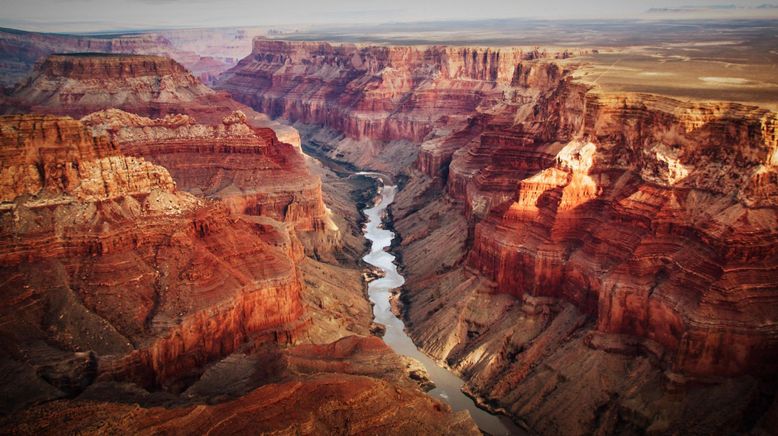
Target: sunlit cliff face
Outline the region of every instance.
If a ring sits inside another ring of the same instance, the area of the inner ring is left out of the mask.
[[[505,215],[506,220],[519,219],[531,219],[537,215],[542,207],[549,202],[556,203],[555,209],[559,212],[572,209],[598,196],[598,187],[596,182],[589,174],[590,169],[594,166],[597,147],[594,143],[575,140],[565,145],[557,154],[555,165],[521,181],[517,193],[518,198],[509,208]]]

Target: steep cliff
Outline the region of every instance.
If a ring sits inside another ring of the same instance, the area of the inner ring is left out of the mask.
[[[446,220],[439,230],[424,230],[434,219],[452,211],[445,201],[429,202],[430,180],[418,172],[395,210],[395,224],[403,237],[404,257],[414,262],[405,296],[412,336],[429,352],[467,375],[471,391],[512,412],[541,433],[686,429],[690,431],[746,428],[767,409],[775,390],[768,381],[778,370],[774,363],[778,347],[778,303],[776,242],[776,115],[766,110],[729,103],[689,103],[655,96],[603,94],[566,80],[534,102],[502,116],[490,115],[478,135],[453,154],[446,182],[448,196],[463,203],[466,221]],[[469,250],[461,260],[439,248],[451,243]],[[562,407],[572,396],[581,399],[574,414]],[[441,232],[462,232],[469,227],[469,238],[452,233],[448,243]],[[727,413],[719,413],[722,403],[730,406]]]
[[[392,210],[407,281],[402,298],[411,335],[428,353],[462,373],[472,393],[494,407],[504,409],[541,433],[574,433],[629,431],[742,431],[752,428],[773,402],[778,346],[777,230],[776,115],[768,110],[730,103],[680,101],[646,94],[609,94],[572,79],[577,66],[560,55],[531,51],[452,48],[362,47],[256,39],[253,53],[224,75],[218,85],[249,105],[294,122],[325,127],[303,129],[309,145],[361,166],[403,174],[403,187]]]
[[[283,142],[299,145],[299,136],[294,129],[272,122],[265,116],[233,100],[227,95],[211,90],[179,63],[167,57],[146,55],[87,53],[74,53],[47,56],[29,77],[12,91],[10,96],[0,103],[0,111],[7,114],[20,113],[35,113],[65,115],[80,117],[93,112],[114,108],[145,116],[162,117],[166,115],[185,114],[193,116],[198,122],[217,125],[234,111],[239,110],[246,114],[248,122],[257,127],[268,127],[274,129]]]
[[[173,180],[165,169],[135,157],[124,156],[107,136],[94,136],[80,121],[50,116],[14,116],[2,118],[2,247],[0,257],[3,273],[2,342],[8,357],[29,371],[36,372],[66,392],[71,388],[59,384],[89,382],[85,380],[57,381],[70,359],[88,352],[95,364],[91,374],[128,371],[127,379],[154,386],[174,380],[210,360],[225,355],[253,337],[278,330],[287,340],[302,312],[299,277],[293,259],[300,248],[276,246],[274,235],[253,224],[242,220],[217,203],[206,202],[176,190]]]
[[[33,70],[35,65],[53,53],[80,53],[87,52],[161,55],[170,57],[182,64],[198,78],[209,80],[234,65],[235,61],[251,51],[251,41],[246,37],[253,32],[229,29],[184,29],[161,32],[136,33],[93,36],[30,32],[13,29],[0,28],[0,86],[12,87],[29,75]]]
[[[320,178],[310,174],[299,150],[278,140],[273,130],[266,128],[254,128],[248,125],[244,113],[237,111],[224,118],[220,124],[215,126],[196,123],[193,118],[185,115],[168,116],[161,119],[151,119],[114,109],[88,115],[81,120],[96,133],[107,133],[125,154],[142,157],[168,169],[180,189],[211,198],[219,198],[235,213],[269,217],[293,225],[296,230],[306,232],[334,230],[322,199]]]
[[[129,137],[141,140],[153,151],[169,150],[172,164],[185,160],[175,154],[211,147],[208,156],[218,157],[220,152],[241,154],[247,168],[219,164],[236,179],[260,190],[273,180],[248,179],[257,162],[278,163],[279,155],[298,155],[293,147],[278,143],[271,131],[251,129],[237,113],[220,127],[193,124],[185,115],[154,120],[116,111],[88,115],[83,122],[66,117],[26,115],[0,117],[0,273],[4,279],[0,286],[0,345],[2,349],[0,387],[0,427],[5,432],[62,432],[65,426],[82,431],[192,431],[210,428],[220,431],[291,431],[307,434],[358,431],[402,434],[414,428],[439,434],[479,434],[467,413],[452,413],[448,406],[423,394],[410,375],[409,365],[376,337],[342,337],[346,331],[368,332],[369,308],[360,288],[349,289],[360,278],[356,272],[304,259],[302,246],[286,224],[274,220],[272,207],[255,216],[233,211],[221,201],[206,200],[178,190],[167,169],[121,151]],[[285,219],[292,228],[306,224],[287,207]],[[180,143],[153,149],[154,138],[161,143],[176,138]],[[293,168],[279,166],[274,171],[301,177]],[[333,344],[289,346],[338,339]],[[316,277],[315,286],[302,282]],[[182,138],[194,144],[187,149]]]
[[[99,400],[96,392],[88,399],[55,402],[32,408],[0,422],[0,428],[16,433],[55,434],[74,431],[92,433],[118,432],[147,433],[189,433],[193,432],[307,434],[430,434],[475,435],[481,434],[466,412],[452,413],[446,404],[425,395],[416,388],[397,366],[385,364],[399,358],[378,338],[348,337],[326,347],[299,347],[275,356],[278,360],[269,363],[288,375],[283,379],[251,390],[244,396],[215,404],[187,405],[176,407],[147,406]],[[205,377],[215,378],[222,374],[217,367],[236,366],[235,360],[229,364],[225,361],[215,366]],[[226,383],[241,384],[244,380],[224,379],[218,379],[222,392]],[[255,376],[264,368],[249,366],[246,372]],[[194,385],[193,395],[208,390],[206,386]]]
[[[326,127],[343,135],[332,154],[366,166],[370,165],[394,170],[415,160],[418,148],[405,146],[408,142],[419,143],[426,138],[447,136],[465,126],[469,118],[478,108],[491,106],[502,101],[506,94],[531,94],[538,91],[522,86],[528,81],[534,81],[542,68],[528,67],[524,70],[514,68],[519,62],[558,55],[534,51],[441,47],[420,48],[412,47],[363,47],[313,42],[289,42],[255,38],[253,53],[242,60],[217,81],[216,88],[226,90],[235,98],[272,117],[281,117],[293,122]]]

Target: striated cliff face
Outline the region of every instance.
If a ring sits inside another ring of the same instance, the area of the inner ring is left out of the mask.
[[[304,131],[310,144],[330,151],[329,156],[407,176],[392,211],[407,279],[402,299],[410,334],[431,355],[457,369],[468,381],[467,389],[493,407],[503,408],[540,433],[571,433],[730,429],[736,431],[754,428],[773,402],[778,347],[777,228],[776,115],[768,110],[731,103],[684,102],[654,95],[605,93],[572,80],[576,65],[542,53],[444,48],[360,47],[257,39],[252,54],[223,76],[218,85],[249,105],[292,121],[326,127]]]
[[[220,124],[215,126],[196,123],[193,118],[185,115],[168,116],[161,119],[152,119],[113,109],[88,115],[81,120],[96,134],[107,133],[125,154],[143,157],[168,169],[176,182],[178,188],[195,194],[220,199],[235,213],[269,217],[293,225],[296,230],[306,232],[334,230],[322,200],[320,179],[309,173],[301,153],[293,146],[280,142],[270,128],[254,128],[247,124],[246,116],[239,110],[224,118]]]
[[[42,62],[48,56],[55,53],[118,53],[168,56],[185,66],[194,75],[206,82],[235,64],[235,59],[243,57],[251,51],[251,44],[246,31],[227,29],[185,29],[150,33],[105,35],[94,37],[89,36],[31,32],[2,28],[0,35],[0,85],[7,87],[14,86],[24,79],[33,71],[35,64]]]
[[[248,122],[257,127],[266,127],[274,129],[282,141],[299,146],[299,136],[294,129],[271,121],[265,116],[233,100],[227,95],[211,90],[176,61],[163,56],[122,54],[74,53],[47,56],[29,77],[12,91],[10,96],[0,103],[0,110],[4,113],[39,113],[65,115],[81,117],[93,112],[114,108],[145,116],[162,117],[166,115],[185,114],[192,116],[200,123],[219,125],[225,117],[238,110],[246,114]]]
[[[74,391],[68,384],[87,383],[96,376],[119,372],[128,372],[126,379],[149,385],[162,385],[232,351],[251,338],[273,331],[291,332],[302,313],[299,276],[293,260],[301,248],[277,246],[274,235],[229,213],[226,208],[175,190],[173,180],[165,169],[135,157],[124,156],[107,136],[95,136],[80,122],[67,118],[44,116],[2,117],[2,246],[0,264],[3,271],[2,342],[8,356],[22,372],[41,375],[51,383],[48,395]],[[91,371],[72,381],[69,361],[88,352],[92,358]],[[36,398],[20,398],[18,406]]]
[[[330,250],[339,246],[339,235],[323,203],[320,180],[308,172],[302,154],[288,143],[299,146],[299,136],[295,129],[271,121],[265,116],[205,86],[175,61],[163,57],[134,55],[75,54],[50,56],[40,66],[36,75],[13,93],[6,108],[8,112],[29,111],[84,116],[94,110],[106,110],[83,118],[97,133],[107,132],[126,154],[143,157],[167,168],[180,188],[197,195],[221,199],[235,213],[269,217],[292,225],[305,234],[303,240],[308,252]],[[143,114],[164,117],[157,119],[144,118]],[[114,108],[120,108],[138,115],[133,115]]]
[[[414,262],[405,298],[412,335],[429,353],[457,368],[469,378],[469,390],[508,410],[541,433],[615,431],[630,429],[706,431],[714,427],[735,429],[749,426],[766,410],[774,393],[767,380],[778,371],[774,363],[778,347],[778,303],[776,242],[776,115],[768,110],[728,103],[689,103],[655,96],[601,94],[566,79],[534,102],[504,114],[488,114],[479,126],[480,132],[454,153],[445,179],[448,196],[464,205],[464,220],[446,219],[430,232],[419,219],[431,224],[452,209],[445,201],[427,202],[437,173],[421,165],[426,174],[414,176],[395,212],[395,224],[403,237],[404,257]],[[428,258],[446,244],[465,247],[461,267],[455,255],[437,255],[438,261]],[[576,413],[559,412],[571,397],[582,398]],[[726,414],[718,412],[722,403],[731,406]],[[469,239],[456,235],[469,227]],[[457,135],[468,136],[473,126]]]
[[[212,431],[221,433],[340,434],[366,433],[371,434],[427,434],[476,435],[481,434],[466,412],[452,413],[448,405],[421,393],[397,364],[398,357],[378,338],[348,337],[327,346],[300,346],[283,353],[265,356],[263,362],[236,359],[221,362],[210,369],[199,383],[187,392],[192,396],[200,395],[217,386],[220,391],[246,385],[247,379],[258,376],[264,371],[278,371],[281,379],[250,390],[241,397],[215,403],[174,407],[147,406],[102,400],[98,390],[88,394],[88,398],[71,401],[60,401],[35,407],[0,422],[0,428],[15,433],[57,434],[64,430],[94,433],[129,431],[136,433],[154,433],[167,432],[182,433]],[[247,378],[224,377],[226,367],[243,367]]]
[[[281,117],[293,122],[323,126],[344,135],[333,154],[348,155],[350,160],[363,164],[389,166],[398,159],[408,164],[414,160],[416,151],[408,151],[406,147],[387,147],[386,143],[394,141],[421,143],[425,138],[447,136],[465,126],[469,118],[479,107],[497,104],[509,94],[533,94],[528,84],[543,81],[553,81],[560,71],[548,72],[545,66],[532,63],[522,68],[521,62],[554,55],[533,51],[440,47],[421,48],[411,47],[360,47],[348,45],[335,46],[325,43],[275,41],[257,37],[252,54],[242,60],[217,81],[216,88],[228,91],[235,98],[272,117]]]
[[[467,263],[495,281],[497,291],[521,296],[563,297],[597,319],[597,330],[643,337],[660,343],[672,356],[672,368],[681,373],[697,375],[729,375],[776,370],[771,363],[778,348],[775,338],[778,308],[776,251],[771,247],[778,236],[774,223],[778,206],[776,194],[776,169],[771,160],[777,151],[775,113],[732,104],[690,104],[649,96],[587,95],[569,135],[564,127],[554,142],[545,142],[543,129],[532,134],[541,141],[514,147],[521,152],[527,148],[541,156],[526,178],[520,179],[512,199],[502,203],[494,201],[484,221],[476,225],[473,247]],[[489,168],[474,176],[466,199],[469,208],[476,209],[495,187],[479,183],[479,179],[496,180],[495,172],[505,174],[503,159],[492,159]],[[533,130],[531,120],[510,129],[521,133]],[[539,117],[552,120],[553,114],[540,112]],[[457,156],[467,162],[470,153],[464,152]]]
[[[411,429],[441,434],[479,434],[467,412],[453,413],[447,405],[423,394],[410,374],[415,368],[375,337],[342,336],[349,331],[368,332],[370,317],[361,289],[348,289],[359,277],[358,272],[305,260],[301,243],[268,207],[258,216],[232,211],[230,197],[215,202],[180,191],[167,169],[122,151],[134,137],[136,150],[147,147],[152,157],[167,149],[172,168],[182,171],[180,154],[206,149],[210,158],[236,152],[247,167],[230,166],[230,160],[217,164],[236,181],[260,190],[273,180],[250,180],[256,162],[281,163],[279,155],[298,156],[294,147],[279,143],[271,131],[253,129],[238,112],[218,127],[193,124],[186,115],[152,120],[116,110],[87,115],[82,122],[67,117],[26,115],[0,117],[0,265],[2,300],[0,304],[0,366],[3,370],[0,427],[6,432],[60,433],[64,427],[96,432],[131,428],[135,431],[165,431],[173,420],[178,431],[210,428],[220,431],[294,431],[305,434],[357,431],[405,434]],[[288,206],[284,217],[293,228],[306,223]],[[322,340],[338,340],[332,344],[290,346]],[[294,166],[273,169],[298,177]],[[155,140],[166,146],[154,149]],[[315,286],[302,283],[315,278]]]

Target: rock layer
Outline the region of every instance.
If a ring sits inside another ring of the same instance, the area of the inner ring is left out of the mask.
[[[271,333],[277,340],[288,341],[302,312],[299,278],[292,251],[300,248],[275,246],[275,236],[252,223],[242,220],[218,203],[207,202],[175,190],[173,180],[165,169],[135,157],[126,157],[107,136],[94,136],[80,121],[43,115],[2,117],[2,249],[0,257],[3,273],[3,344],[8,357],[34,372],[71,359],[75,353],[90,352],[98,357],[98,376],[123,372],[125,379],[152,386],[165,384],[253,339]]]
[[[407,176],[392,211],[408,280],[403,297],[409,329],[419,346],[464,374],[472,393],[520,418],[541,433],[572,433],[686,430],[696,432],[749,429],[768,408],[776,392],[768,380],[778,372],[778,299],[776,250],[776,114],[740,104],[684,102],[650,95],[605,93],[573,80],[575,65],[530,52],[482,50],[449,48],[362,47],[256,39],[253,53],[224,75],[219,85],[247,104],[292,121],[326,127],[305,131],[310,144],[330,151],[329,156]]]
[[[330,338],[345,331],[369,330],[369,308],[360,290],[346,290],[347,276],[359,274],[303,259],[302,247],[289,229],[269,216],[250,216],[232,212],[225,205],[176,190],[172,176],[162,167],[123,153],[115,140],[93,122],[123,119],[141,123],[159,139],[188,137],[181,131],[154,130],[174,119],[152,120],[120,112],[90,114],[84,122],[65,117],[28,115],[0,117],[1,270],[0,337],[3,398],[0,423],[3,432],[32,433],[129,431],[140,433],[203,431],[325,433],[386,433],[479,434],[467,412],[453,413],[447,405],[423,394],[411,375],[412,365],[391,351],[379,338],[351,336],[326,345],[303,345],[283,350],[294,343]],[[273,151],[279,145],[271,131],[266,143],[236,115],[221,128],[186,124],[189,139],[225,140],[222,149],[266,156],[275,152],[298,153],[291,147]],[[316,289],[302,285],[302,278],[317,278]],[[124,128],[141,128],[127,121]]]
[[[385,143],[395,141],[419,143],[426,138],[446,136],[466,125],[470,116],[480,107],[495,105],[503,99],[506,92],[516,94],[532,93],[529,84],[556,80],[559,71],[548,71],[548,65],[531,60],[563,55],[509,49],[501,50],[469,48],[435,47],[424,49],[413,47],[362,47],[313,42],[289,42],[257,38],[251,55],[242,60],[217,81],[216,88],[228,91],[235,98],[272,117],[282,117],[290,121],[323,126],[344,135],[335,153],[364,165],[389,165],[393,161],[412,162],[417,151],[414,147],[387,147]]]
[[[183,65],[197,77],[208,81],[234,64],[235,60],[246,55],[251,49],[251,42],[248,35],[254,32],[229,29],[185,29],[160,32],[89,36],[31,32],[2,28],[0,32],[0,73],[0,86],[11,87],[21,81],[33,71],[35,64],[40,62],[53,53],[82,53],[87,52],[162,55],[170,57]],[[227,40],[217,42],[217,38]]]
[[[94,433],[125,431],[141,434],[167,432],[178,434],[207,431],[227,433],[330,434],[480,434],[466,412],[452,413],[446,404],[425,395],[411,386],[408,378],[400,375],[396,365],[382,365],[385,361],[399,358],[378,338],[348,337],[326,347],[297,347],[288,353],[288,370],[293,374],[290,379],[264,385],[237,399],[218,404],[163,408],[91,400],[61,401],[33,408],[0,424],[0,428],[16,433],[52,434],[67,431]]]
[[[216,126],[197,124],[191,117],[184,115],[168,116],[162,119],[150,119],[114,109],[91,114],[81,120],[96,133],[107,133],[125,154],[142,157],[167,168],[180,188],[198,195],[221,199],[234,213],[268,217],[293,225],[296,230],[307,232],[333,230],[322,199],[320,179],[309,173],[301,153],[291,145],[280,142],[270,128],[254,128],[248,125],[244,113],[237,111],[226,117]]]
[[[532,175],[520,180],[513,201],[494,202],[487,218],[476,226],[473,249],[467,263],[496,282],[497,290],[519,296],[563,297],[597,319],[598,331],[634,335],[656,341],[673,354],[673,370],[692,375],[734,375],[776,371],[770,362],[777,351],[775,315],[778,311],[778,291],[772,278],[777,274],[776,252],[770,248],[778,236],[774,224],[778,205],[770,178],[776,172],[771,160],[776,148],[776,116],[768,111],[731,104],[696,105],[647,96],[588,95],[569,135],[564,128],[552,143],[543,144],[544,131],[532,132],[540,140],[527,147],[543,155]],[[473,198],[484,195],[479,179],[493,180],[509,160],[493,159],[489,167],[475,175],[467,207],[476,208]],[[515,126],[512,131],[531,132],[533,120]],[[542,118],[552,119],[553,115],[536,108]],[[461,160],[469,160],[471,153],[461,153]]]
[[[247,115],[247,121],[257,127],[267,127],[275,129],[283,142],[299,145],[299,136],[294,129],[272,122],[268,118],[233,100],[226,94],[213,91],[173,59],[161,56],[124,54],[74,53],[47,56],[29,78],[12,91],[10,96],[0,106],[0,111],[7,113],[36,113],[66,115],[80,117],[98,111],[114,108],[145,116],[162,117],[166,115],[185,114],[192,116],[200,123],[218,125],[226,117],[238,109]]]

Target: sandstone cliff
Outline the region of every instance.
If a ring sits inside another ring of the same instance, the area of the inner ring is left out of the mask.
[[[99,372],[129,371],[128,379],[152,386],[163,384],[212,359],[225,355],[261,332],[291,332],[301,314],[300,283],[290,247],[279,247],[257,226],[231,215],[226,208],[175,190],[173,180],[165,169],[134,157],[125,156],[107,136],[95,136],[80,122],[67,118],[36,116],[15,116],[2,118],[2,249],[0,256],[3,273],[3,345],[12,359],[27,370],[40,373],[43,364],[49,368],[87,351],[98,358]],[[53,369],[54,377],[68,377]]]
[[[306,141],[339,159],[408,176],[392,210],[408,281],[403,296],[410,333],[424,350],[464,374],[470,390],[491,406],[504,409],[542,434],[629,431],[739,431],[752,428],[773,402],[778,346],[778,304],[776,240],[776,115],[768,110],[730,103],[686,102],[645,94],[607,94],[572,80],[576,65],[523,51],[448,48],[362,47],[256,39],[253,53],[225,75],[218,85],[249,105],[294,122],[325,127],[305,128]]]
[[[246,31],[225,29],[211,29],[175,30],[159,32],[91,36],[30,32],[0,27],[0,86],[11,87],[23,80],[33,71],[35,64],[40,62],[53,53],[80,53],[87,52],[162,55],[170,57],[182,64],[198,78],[210,80],[233,65],[235,61],[250,52],[251,44]]]
[[[305,434],[341,432],[374,432],[402,434],[412,429],[440,434],[478,434],[467,413],[452,413],[448,406],[423,394],[412,379],[404,361],[377,338],[349,337],[328,345],[305,345],[285,350],[291,344],[339,339],[347,331],[368,332],[370,310],[359,289],[348,288],[360,275],[303,259],[302,245],[287,226],[274,220],[272,207],[252,216],[233,211],[220,201],[206,200],[178,190],[172,176],[162,167],[121,151],[133,137],[152,149],[153,142],[187,138],[193,148],[167,143],[174,169],[178,154],[202,148],[218,159],[219,151],[242,154],[248,169],[219,164],[237,180],[258,189],[274,180],[251,180],[239,171],[255,171],[252,155],[269,165],[284,156],[298,156],[297,149],[278,143],[271,131],[254,130],[237,113],[220,127],[195,125],[185,116],[154,120],[116,111],[88,115],[83,122],[66,117],[27,115],[0,117],[0,242],[3,299],[0,303],[1,390],[0,427],[4,433],[59,433],[66,427],[77,431],[189,432],[205,428],[230,431],[293,431]],[[293,227],[306,225],[287,207],[285,217]],[[274,168],[300,178],[293,166]],[[315,288],[302,282],[316,276]]]
[[[203,377],[214,380],[197,383],[190,391],[193,396],[208,390],[206,383],[219,381],[219,391],[244,384],[249,379],[269,370],[287,374],[285,378],[253,389],[239,398],[214,404],[172,407],[146,406],[101,400],[99,390],[88,393],[85,399],[55,402],[29,409],[20,414],[0,421],[0,427],[13,433],[58,434],[64,432],[108,433],[115,432],[188,434],[194,432],[300,434],[429,434],[476,435],[480,434],[466,412],[452,413],[447,405],[420,392],[394,363],[398,357],[378,338],[348,337],[326,347],[298,347],[284,353],[266,357],[261,365],[256,361],[237,360],[220,362]],[[243,367],[247,377],[242,379],[224,378],[224,366]]]
[[[411,47],[362,47],[313,42],[289,42],[255,38],[253,52],[220,77],[215,86],[229,92],[235,98],[272,117],[282,117],[292,122],[323,126],[343,135],[332,155],[361,164],[393,169],[398,163],[408,165],[415,160],[417,149],[405,145],[434,137],[447,136],[466,125],[470,116],[480,107],[486,107],[499,103],[508,94],[532,94],[538,92],[525,85],[539,81],[553,81],[560,71],[548,72],[546,64],[533,62],[524,69],[516,69],[516,64],[543,56],[535,51],[440,47],[421,48]]]
[[[231,99],[228,95],[211,90],[179,63],[167,57],[146,55],[87,53],[74,53],[47,56],[29,77],[13,90],[8,98],[0,104],[0,111],[7,113],[36,113],[65,115],[80,117],[93,112],[114,108],[145,116],[162,117],[166,115],[185,114],[193,116],[198,122],[217,125],[234,111],[241,110],[253,126],[273,128],[282,141],[299,146],[299,136],[294,129],[272,122],[265,116]]]
[[[449,197],[463,204],[465,218],[429,232],[418,219],[429,222],[452,208],[447,202],[428,203],[429,176],[442,177],[425,166],[395,211],[395,222],[404,239],[404,258],[425,260],[411,269],[406,300],[412,335],[432,354],[469,376],[469,389],[526,421],[535,431],[580,433],[624,431],[628,429],[708,431],[714,428],[739,429],[764,412],[773,394],[768,381],[776,372],[778,304],[776,241],[776,114],[762,109],[727,103],[688,103],[655,96],[602,94],[566,80],[534,102],[504,115],[488,114],[478,134],[454,153],[445,180]],[[429,259],[445,242],[442,230],[453,236],[454,245],[469,251],[462,261],[452,254]],[[581,399],[575,413],[558,408],[572,397]]]
[[[234,213],[269,217],[290,224],[301,232],[334,231],[322,199],[320,178],[310,174],[299,150],[278,140],[273,130],[266,128],[254,128],[248,125],[244,113],[237,111],[226,117],[216,126],[199,124],[191,117],[184,115],[167,116],[161,119],[151,119],[113,109],[88,115],[81,120],[96,133],[107,133],[125,154],[143,157],[168,169],[180,189],[211,198],[220,198]]]

